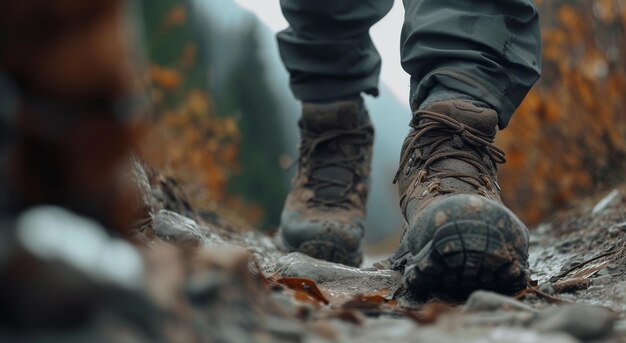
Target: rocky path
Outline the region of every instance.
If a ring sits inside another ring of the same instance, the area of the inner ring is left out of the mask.
[[[284,254],[277,249],[271,238],[256,231],[235,227],[212,213],[193,211],[172,180],[139,168],[135,176],[143,192],[143,204],[150,216],[131,235],[132,246],[119,237],[109,235],[94,223],[58,209],[33,209],[13,222],[0,222],[6,230],[0,230],[0,303],[0,342],[380,342],[626,342],[626,185],[596,199],[589,199],[576,208],[560,213],[532,232],[530,261],[533,281],[529,288],[512,297],[481,291],[474,292],[464,303],[451,303],[437,298],[423,304],[413,300],[403,291],[400,273],[386,268],[384,261],[364,268],[353,268],[317,260],[298,253]],[[58,236],[82,238],[83,245],[69,244]],[[60,234],[50,236],[52,223]]]
[[[258,330],[274,340],[324,342],[383,342],[626,342],[626,189],[617,189],[601,199],[591,199],[577,208],[559,214],[533,231],[531,239],[531,255],[532,287],[512,298],[478,290],[463,304],[452,304],[435,300],[425,304],[415,302],[403,295],[400,273],[385,268],[385,263],[376,263],[372,266],[359,269],[317,260],[298,253],[284,254],[277,250],[270,238],[254,231],[242,232],[225,228],[223,223],[210,223],[200,218],[189,230],[188,219],[166,209],[156,213],[153,221],[164,224],[154,226],[156,236],[169,240],[182,241],[193,231],[202,246],[221,251],[230,258],[238,256],[269,289],[256,294],[253,303],[260,297],[280,309],[278,317],[261,312],[257,317]],[[226,276],[224,280],[230,287],[234,283]]]

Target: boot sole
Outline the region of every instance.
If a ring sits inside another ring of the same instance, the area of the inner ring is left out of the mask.
[[[512,294],[526,287],[527,282],[526,261],[507,243],[499,229],[483,222],[468,220],[460,220],[455,222],[451,222],[438,229],[433,238],[419,253],[412,258],[406,267],[403,278],[404,283],[410,293],[420,299],[441,296],[462,299],[478,289],[491,290],[499,293]]]
[[[312,240],[302,243],[299,247],[295,248],[288,244],[284,239],[280,238],[279,243],[285,251],[296,252],[296,251],[321,260],[357,267],[362,263],[363,257],[362,253],[360,250],[350,253],[346,249],[331,242],[322,240]]]

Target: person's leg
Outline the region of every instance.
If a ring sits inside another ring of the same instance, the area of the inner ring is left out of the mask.
[[[321,1],[299,0],[280,0],[281,6],[284,15],[291,27],[277,34],[277,38],[281,57],[286,68],[290,74],[290,84],[295,97],[303,101],[322,101],[349,96],[363,92],[373,95],[378,95],[378,81],[381,64],[381,59],[369,36],[369,28],[382,18],[392,8],[393,0],[329,0]]]
[[[361,244],[364,233],[364,222],[373,139],[373,129],[360,93],[377,95],[381,60],[369,36],[369,28],[390,10],[394,0],[331,0],[321,1],[299,0],[280,0],[283,11],[291,27],[277,35],[282,60],[291,76],[290,83],[295,97],[302,101],[302,114],[299,124],[301,139],[298,172],[284,206],[277,242],[284,250],[301,252],[314,257],[350,265],[358,265],[362,262]]]
[[[539,77],[541,68],[541,37],[537,10],[532,0],[405,0],[405,22],[403,27],[401,48],[402,66],[411,76],[411,96],[412,106],[420,106],[429,96],[435,86],[435,92],[447,90],[469,95],[486,103],[498,112],[500,129],[506,127],[514,111]]]
[[[530,0],[405,0],[406,16],[402,39],[402,65],[411,76],[412,129],[403,145],[400,166],[395,179],[399,187],[400,203],[406,222],[406,229],[399,248],[391,259],[392,267],[403,270],[406,289],[423,298],[436,291],[455,296],[464,296],[479,288],[511,293],[526,287],[528,263],[528,229],[501,201],[495,166],[504,162],[504,153],[493,144],[498,129],[506,127],[513,112],[537,79],[540,71],[540,34],[536,9]]]

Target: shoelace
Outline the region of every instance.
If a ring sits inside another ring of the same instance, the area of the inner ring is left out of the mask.
[[[484,185],[491,190],[491,185],[487,176],[490,172],[479,157],[486,153],[493,162],[500,164],[505,163],[505,153],[494,144],[494,138],[476,129],[463,124],[454,119],[439,113],[421,110],[416,113],[421,123],[413,127],[413,137],[402,155],[399,168],[394,178],[394,183],[397,182],[402,172],[410,174],[413,168],[417,166],[422,162],[417,182],[423,182],[430,179],[455,178],[471,185],[477,189]],[[459,171],[438,169],[432,166],[435,162],[447,158],[455,158],[471,164],[479,171],[479,175],[466,173]],[[478,155],[466,150],[444,151],[437,151],[439,146],[450,140],[454,139],[455,134],[459,136],[467,147],[479,153]],[[429,191],[437,191],[441,193],[450,193],[455,191],[441,188],[440,183],[432,183],[429,187]],[[428,156],[424,156],[414,159],[414,151],[419,150],[429,145]],[[431,133],[428,137],[424,137],[427,133]]]
[[[355,178],[359,178],[357,165],[365,156],[365,149],[358,149],[358,154],[350,154],[341,148],[347,145],[358,146],[364,146],[371,143],[371,124],[368,123],[353,129],[345,130],[334,130],[325,132],[321,134],[311,132],[306,130],[302,130],[302,142],[300,150],[300,157],[296,162],[301,164],[300,173],[304,163],[308,164],[309,174],[308,181],[306,186],[310,188],[314,191],[314,196],[310,201],[312,205],[327,207],[336,207],[347,208],[349,201],[347,195],[353,192],[356,185]],[[354,174],[348,179],[330,178],[319,175],[316,171],[333,166],[341,168],[351,171]],[[314,158],[313,154],[321,148],[324,144],[333,141],[337,141],[338,152],[331,158]],[[335,197],[321,197],[317,195],[317,191],[329,187],[337,187],[342,190]]]

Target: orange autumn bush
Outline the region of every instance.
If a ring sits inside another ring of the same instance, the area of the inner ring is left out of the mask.
[[[509,127],[498,136],[498,144],[507,151],[507,164],[500,169],[500,182],[504,189],[505,202],[531,224],[536,224],[554,210],[567,205],[580,196],[604,190],[625,179],[626,171],[626,50],[626,0],[569,1],[561,2],[544,0],[539,2],[543,31],[543,76],[519,108]]]
[[[197,210],[215,212],[238,224],[256,224],[263,216],[259,206],[245,202],[240,196],[228,191],[229,180],[239,171],[239,151],[241,139],[237,121],[233,115],[216,113],[213,101],[207,90],[206,82],[196,76],[205,74],[206,66],[199,65],[198,44],[192,34],[193,30],[188,20],[188,0],[162,0],[161,5],[167,4],[171,5],[161,12],[148,12],[147,16],[155,16],[156,20],[148,21],[148,31],[154,35],[147,40],[156,43],[152,50],[148,45],[151,61],[147,72],[150,83],[155,120],[150,133],[142,146],[141,157],[165,175],[173,178],[186,194],[192,206]]]
[[[159,114],[153,126],[151,134],[144,144],[142,155],[152,165],[166,175],[174,177],[188,197],[193,207],[199,210],[206,210],[219,213],[240,224],[252,224],[260,220],[262,213],[260,207],[245,203],[239,196],[228,192],[228,181],[239,169],[238,159],[240,135],[236,121],[233,117],[218,117],[212,113],[212,101],[206,92],[195,90],[188,93],[185,100],[178,109],[166,111]]]

